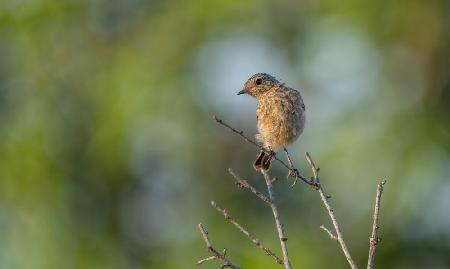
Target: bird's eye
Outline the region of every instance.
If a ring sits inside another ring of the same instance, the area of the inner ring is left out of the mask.
[[[256,85],[258,85],[262,84],[262,79],[261,78],[257,78],[255,82]]]

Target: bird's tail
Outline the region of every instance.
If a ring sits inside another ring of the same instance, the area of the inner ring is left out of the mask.
[[[261,150],[260,154],[258,156],[253,165],[256,170],[260,170],[261,169],[266,170],[266,171],[270,169],[272,157],[269,153],[268,155],[264,150]]]

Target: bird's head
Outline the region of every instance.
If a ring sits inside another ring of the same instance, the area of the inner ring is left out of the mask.
[[[256,98],[261,95],[268,91],[274,87],[280,84],[280,82],[274,77],[266,73],[257,73],[250,77],[244,85],[244,87],[240,92],[239,90],[238,95],[243,94],[248,94]]]

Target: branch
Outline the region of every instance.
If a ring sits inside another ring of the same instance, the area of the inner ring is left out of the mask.
[[[289,177],[293,177],[294,178],[294,182],[292,183],[291,187],[295,186],[298,181],[299,177],[298,176],[298,171],[294,166],[292,162],[288,151],[286,147],[283,147],[289,166],[289,170],[287,175],[287,179],[289,179]],[[290,171],[294,171],[294,173],[292,172]]]
[[[213,116],[213,118],[216,122],[242,137],[245,141],[255,146],[266,153],[273,156],[272,158],[276,160],[280,163],[286,168],[288,169],[289,173],[290,174],[295,176],[296,180],[299,179],[301,180],[313,188],[316,188],[315,183],[305,177],[296,169],[294,169],[290,167],[283,161],[277,157],[275,153],[269,151],[255,141],[245,136],[243,131],[239,131],[235,129],[220,119],[215,116]]]
[[[283,264],[283,260],[279,258],[268,248],[261,243],[258,239],[253,236],[243,227],[235,220],[230,216],[226,210],[221,208],[213,201],[211,201],[211,205],[219,212],[221,213],[228,222],[232,224],[240,231],[245,235],[258,247],[263,250],[266,254],[274,259],[276,263],[281,264]]]
[[[331,239],[338,241],[343,252],[349,264],[352,269],[358,269],[350,254],[343,237],[339,224],[329,201],[331,197],[326,194],[321,184],[320,179],[318,174],[319,170],[315,165],[310,155],[306,151],[305,158],[313,172],[314,178],[308,179],[303,176],[293,165],[290,157],[288,151],[284,149],[288,161],[288,165],[277,157],[274,153],[269,151],[258,143],[244,135],[243,131],[238,131],[226,123],[214,116],[215,121],[243,138],[247,142],[253,145],[274,157],[271,157],[276,160],[284,166],[288,171],[288,177],[291,176],[295,178],[294,185],[299,179],[318,192],[324,205],[327,210],[333,224],[336,236],[323,225],[319,227],[327,232]],[[275,220],[278,233],[283,254],[283,261],[285,268],[291,268],[290,262],[288,256],[286,241],[287,239],[284,233],[283,227],[280,221],[276,205],[272,187],[277,178],[271,180],[266,171],[260,171],[264,177],[268,189],[269,197],[266,196],[258,191],[246,181],[242,179],[229,169],[229,173],[234,177],[238,186],[248,189],[271,207]],[[378,184],[375,206],[374,219],[369,251],[368,269],[373,269],[374,254],[378,243],[381,239],[377,236],[379,220],[379,211],[381,196],[385,181]]]
[[[272,202],[270,206],[272,210],[276,225],[276,229],[277,229],[281,247],[283,255],[283,259],[284,267],[287,269],[291,269],[291,266],[288,254],[288,250],[286,240],[287,242],[287,238],[284,232],[284,228],[280,220],[278,211],[277,207],[275,203],[275,194],[274,196],[272,181],[266,170],[260,169],[261,174],[264,176],[265,182],[267,186],[268,192],[270,199]]]
[[[241,178],[230,168],[229,167],[228,171],[232,177],[236,180],[236,185],[237,185],[242,188],[246,188],[248,189],[259,198],[270,206],[273,203],[272,200],[257,190],[245,180]]]
[[[223,253],[218,252],[212,245],[212,244],[208,236],[208,233],[206,229],[201,222],[200,224],[199,222],[198,227],[202,235],[209,252],[213,255],[211,256],[206,258],[198,261],[196,265],[200,265],[205,262],[211,260],[217,259],[222,261],[223,263],[221,267],[222,268],[229,267],[233,269],[241,269],[241,268],[237,266],[232,262],[228,259],[226,257],[226,249],[223,250]]]
[[[272,179],[269,176],[266,171],[260,170],[261,174],[263,175],[268,189],[269,197],[266,196],[257,190],[246,181],[241,178],[229,167],[228,171],[233,177],[235,179],[238,186],[248,189],[259,198],[270,206],[273,213],[279,238],[282,251],[283,255],[283,260],[282,265],[283,263],[286,269],[290,269],[291,266],[288,255],[287,245],[286,243],[287,239],[284,233],[283,225],[281,223],[279,217],[278,210],[275,203],[275,197],[273,191],[272,185],[276,180],[276,178]]]
[[[272,154],[273,158],[282,164],[286,168],[288,169],[290,175],[294,175],[312,188],[318,191],[323,202],[329,214],[337,235],[330,238],[335,238],[339,243],[344,254],[348,262],[352,269],[357,269],[357,268],[349,252],[333,210],[328,200],[331,196],[326,195],[324,190],[320,183],[320,179],[318,175],[319,169],[315,165],[308,152],[305,154],[305,158],[310,166],[314,176],[314,178],[310,180],[300,174],[298,170],[293,167],[288,154],[287,150],[285,150],[290,166],[289,166],[273,154],[251,139],[245,136],[243,132],[235,129],[214,115],[214,120],[218,123],[226,127],[235,133],[241,136],[245,141],[250,143],[269,154]],[[286,238],[282,226],[279,220],[277,209],[274,200],[272,188],[272,183],[266,171],[261,171],[265,179],[269,194],[269,199],[273,202],[268,204],[271,206],[275,219],[282,249],[286,269],[291,267],[288,258],[287,245],[285,244]],[[239,181],[232,172],[229,168],[229,172]],[[243,184],[241,184],[244,187],[251,189]],[[253,190],[252,192],[256,194]],[[333,235],[329,233],[330,236]],[[249,184],[245,181],[245,183]]]
[[[205,258],[198,261],[197,264],[198,265],[200,265],[207,261],[214,260],[216,259],[216,256],[212,256]]]
[[[308,152],[305,153],[305,158],[312,170],[314,177],[315,182],[318,187],[317,191],[319,192],[322,201],[326,208],[334,226],[337,239],[346,258],[348,262],[352,269],[358,269],[350,254],[347,247],[345,242],[338,222],[334,213],[334,211],[329,202],[329,198],[325,193],[322,186],[321,187],[320,179],[318,174],[319,170],[315,165]]]
[[[320,228],[329,234],[330,238],[333,240],[338,240],[338,238],[327,228],[323,225],[321,225]]]
[[[373,269],[374,267],[374,259],[376,248],[378,244],[381,240],[378,235],[379,225],[379,221],[381,197],[386,182],[385,180],[380,182],[379,182],[377,186],[377,190],[375,202],[375,206],[373,218],[372,233],[370,238],[369,239],[369,253],[368,260],[367,269]]]

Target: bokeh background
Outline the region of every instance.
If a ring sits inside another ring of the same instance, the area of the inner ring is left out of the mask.
[[[309,175],[302,153],[309,151],[321,168],[322,181],[330,194],[351,252],[361,269],[366,264],[371,217],[377,180],[388,179],[382,203],[381,234],[383,240],[376,254],[377,268],[450,268],[450,3],[444,0],[374,1],[212,1],[206,0],[190,1],[98,0],[94,1],[2,0],[0,6],[0,268],[194,268],[197,260],[208,255],[197,229],[199,221],[205,224],[217,248],[227,247],[231,259],[245,268],[279,268],[209,206],[213,199],[272,249],[280,253],[270,210],[249,193],[235,187],[226,171],[229,166],[263,191],[263,181],[250,167],[257,150],[214,122],[211,116],[216,115],[250,135],[256,134],[255,101],[248,96],[235,96],[249,76],[257,72],[270,72],[287,84],[301,90],[307,109],[307,122],[304,134],[290,149],[296,165]],[[347,268],[346,261],[337,245],[318,227],[322,224],[332,227],[317,194],[302,184],[290,189],[283,168],[275,164],[270,174],[280,177],[276,189],[294,268]],[[218,263],[210,262],[202,268],[218,268]]]

